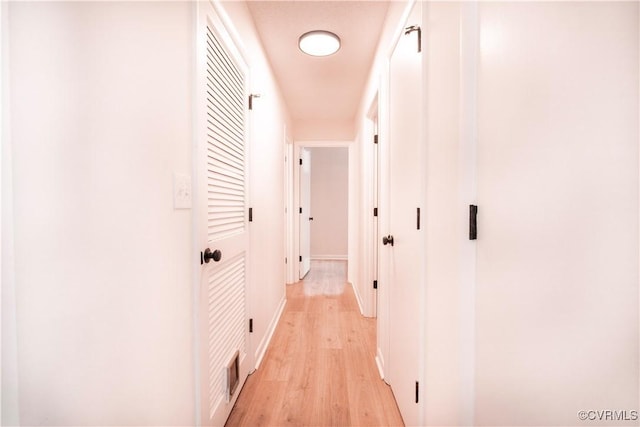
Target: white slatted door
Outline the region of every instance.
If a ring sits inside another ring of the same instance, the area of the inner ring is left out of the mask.
[[[220,260],[210,259],[203,253],[201,266],[200,307],[200,347],[201,415],[202,425],[224,425],[253,363],[249,343],[247,303],[248,244],[247,155],[247,68],[220,20],[210,4],[199,4],[198,76],[198,166],[200,170],[197,184],[199,217],[198,232],[202,250],[220,251]],[[229,390],[236,370],[227,368],[238,353],[237,387],[231,395]]]

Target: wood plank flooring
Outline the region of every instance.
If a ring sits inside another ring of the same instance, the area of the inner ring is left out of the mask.
[[[313,261],[311,270],[305,279],[287,287],[287,304],[261,365],[248,379],[225,426],[403,426],[402,419],[389,386],[381,380],[375,363],[376,321],[361,316],[352,288],[346,282],[346,261]]]

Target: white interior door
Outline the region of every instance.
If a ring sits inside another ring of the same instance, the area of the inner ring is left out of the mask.
[[[253,362],[249,345],[247,299],[248,254],[247,127],[247,68],[233,42],[210,4],[202,1],[198,9],[199,30],[198,35],[198,148],[197,207],[198,229],[201,251],[201,283],[199,297],[201,409],[201,425],[224,425]]]
[[[578,411],[637,408],[639,396],[638,373],[638,2],[504,3],[480,3],[478,8],[481,33],[478,84],[478,218],[476,308],[476,421],[478,425],[574,425],[610,423],[621,418],[579,418]]]
[[[309,149],[301,148],[300,153],[300,171],[299,178],[300,182],[299,189],[299,198],[300,202],[299,213],[299,225],[300,231],[299,235],[300,245],[300,252],[299,256],[300,268],[299,278],[301,279],[310,271],[310,255],[311,239],[310,220],[311,198],[311,153]]]
[[[418,393],[421,319],[421,292],[423,256],[422,233],[418,228],[417,211],[420,206],[421,192],[420,146],[421,130],[421,54],[418,50],[420,32],[414,31],[402,35],[391,57],[389,97],[390,104],[389,155],[390,192],[389,197],[389,233],[393,239],[393,243],[389,242],[384,249],[389,257],[390,280],[389,285],[389,334],[390,338],[388,379],[406,425],[419,425],[419,397]],[[406,26],[420,25],[421,17],[420,2],[416,2]]]

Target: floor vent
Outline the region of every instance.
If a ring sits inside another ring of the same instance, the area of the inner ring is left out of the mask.
[[[239,381],[239,351],[236,351],[234,355],[227,366],[227,402],[230,402],[232,397],[237,389]]]

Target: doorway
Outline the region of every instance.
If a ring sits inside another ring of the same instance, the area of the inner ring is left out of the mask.
[[[295,251],[294,258],[298,259],[295,278],[302,279],[309,271],[313,260],[338,260],[347,261],[351,258],[352,222],[351,214],[353,207],[350,199],[354,186],[351,163],[354,159],[351,153],[351,142],[300,142],[295,145],[294,166],[294,230],[292,234]],[[350,278],[354,272],[349,273]]]
[[[348,260],[348,187],[349,155],[347,147],[334,147],[326,148],[316,147],[309,148],[311,168],[310,179],[310,212],[309,223],[311,227],[310,232],[310,254],[312,260]]]

